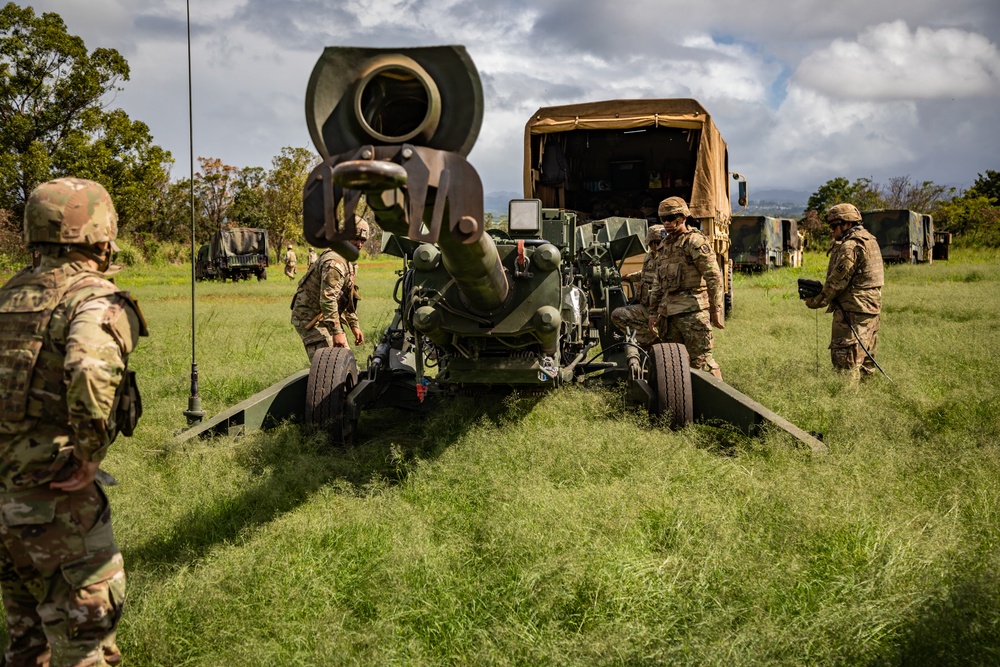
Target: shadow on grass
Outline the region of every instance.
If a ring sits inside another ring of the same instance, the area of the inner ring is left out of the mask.
[[[920,667],[983,666],[1000,665],[1000,575],[995,570],[976,568],[974,572],[966,573],[951,585],[947,596],[926,607],[921,615],[906,631],[899,643],[898,658],[886,663]]]
[[[248,471],[255,482],[236,495],[218,497],[212,504],[193,509],[157,536],[131,549],[124,549],[124,557],[130,565],[144,568],[169,567],[192,563],[210,552],[215,546],[228,543],[296,508],[321,488],[333,483],[338,492],[362,496],[401,483],[420,461],[434,460],[481,419],[507,423],[521,421],[539,398],[513,395],[501,400],[465,397],[450,400],[430,413],[409,413],[391,409],[377,410],[361,415],[358,444],[344,449],[329,446],[325,433],[294,425],[284,425],[270,432],[253,434],[237,447],[235,457],[219,464],[237,465]]]

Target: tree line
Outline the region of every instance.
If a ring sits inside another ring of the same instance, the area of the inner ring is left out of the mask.
[[[109,190],[119,214],[119,232],[150,256],[163,243],[186,243],[189,239],[193,196],[196,239],[200,244],[223,225],[267,228],[273,248],[301,240],[301,192],[309,172],[320,158],[308,148],[285,147],[272,160],[271,168],[253,167],[237,168],[216,157],[198,157],[200,169],[192,179],[171,180],[170,171],[174,161],[170,152],[155,144],[148,126],[107,103],[130,77],[128,61],[114,49],[100,48],[88,51],[81,37],[70,35],[62,18],[56,13],[35,14],[34,10],[9,1],[0,11],[0,254],[22,257],[21,224],[25,202],[35,185],[55,177],[71,175],[98,181]],[[937,228],[952,231],[971,244],[1000,246],[1000,172],[989,170],[964,192],[926,181],[918,184],[905,175],[881,185],[869,179],[834,178],[811,195],[802,225],[819,241],[829,234],[822,219],[828,206],[842,202],[854,203],[862,210],[881,208],[906,208],[934,215]],[[378,248],[379,230],[373,226],[372,250]],[[491,218],[485,222],[492,227],[503,223]]]
[[[963,191],[926,181],[916,183],[908,176],[895,177],[883,184],[868,178],[860,178],[853,181],[840,177],[828,181],[809,197],[804,218],[799,224],[815,239],[821,241],[829,238],[829,232],[824,220],[826,210],[837,203],[852,203],[862,211],[880,209],[907,209],[933,215],[936,230],[951,231],[967,245],[1000,247],[1000,171],[986,170],[986,174],[978,174],[972,187]]]
[[[147,252],[162,243],[189,241],[192,215],[192,179],[171,180],[170,173],[174,160],[170,152],[155,144],[147,124],[130,118],[123,110],[109,108],[108,102],[130,77],[128,61],[114,49],[97,48],[89,52],[81,38],[70,34],[62,18],[54,12],[37,15],[33,9],[9,2],[0,9],[0,254],[24,255],[20,224],[28,195],[39,183],[62,176],[75,176],[100,182],[110,192],[119,215],[119,233]],[[203,243],[220,226],[253,226],[267,229],[273,245],[301,239],[301,192],[309,172],[320,158],[307,148],[286,147],[272,159],[271,169],[256,167],[237,168],[216,157],[199,157],[200,170],[194,175],[193,198],[196,239]]]

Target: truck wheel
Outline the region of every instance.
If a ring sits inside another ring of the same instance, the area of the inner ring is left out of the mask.
[[[305,413],[305,423],[321,427],[328,432],[332,445],[350,445],[353,440],[356,422],[345,414],[347,396],[357,383],[358,370],[354,354],[348,348],[321,348],[314,354],[307,383]]]
[[[258,281],[266,280],[267,278],[267,274],[266,269],[261,269],[257,276]]]
[[[649,407],[649,411],[652,416],[670,416],[670,424],[672,428],[680,428],[693,421],[693,400],[691,383],[689,355],[684,345],[675,343],[660,343],[652,346],[650,357],[649,384],[656,393]]]

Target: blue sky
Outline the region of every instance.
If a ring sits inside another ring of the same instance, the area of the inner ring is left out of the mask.
[[[747,175],[753,190],[780,188],[811,191],[833,177],[888,179],[898,175],[950,185],[970,185],[977,173],[1000,168],[1000,9],[996,0],[910,0],[905,3],[852,0],[741,1],[707,0],[697,3],[643,0],[615,4],[600,0],[404,0],[190,0],[193,26],[195,153],[239,166],[267,166],[283,146],[311,146],[304,120],[303,99],[307,78],[324,46],[412,46],[464,43],[483,77],[486,109],[482,131],[469,159],[480,172],[486,191],[520,191],[524,122],[540,106],[632,97],[695,97],[710,111],[729,145],[731,168]],[[184,0],[36,0],[35,11],[57,11],[89,47],[115,47],[129,60],[133,75],[112,103],[150,125],[156,141],[174,154],[176,177],[188,170],[187,73]]]

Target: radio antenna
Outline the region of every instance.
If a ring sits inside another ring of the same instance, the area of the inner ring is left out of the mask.
[[[192,54],[191,41],[190,0],[186,0],[187,50],[188,75],[189,139],[189,157],[190,175],[189,186],[191,246],[191,358],[190,395],[188,401],[188,409],[183,412],[187,420],[188,426],[192,426],[201,422],[205,415],[199,394],[198,375],[196,356],[196,302],[195,298],[196,266],[195,208],[194,185],[194,151],[193,128]]]

